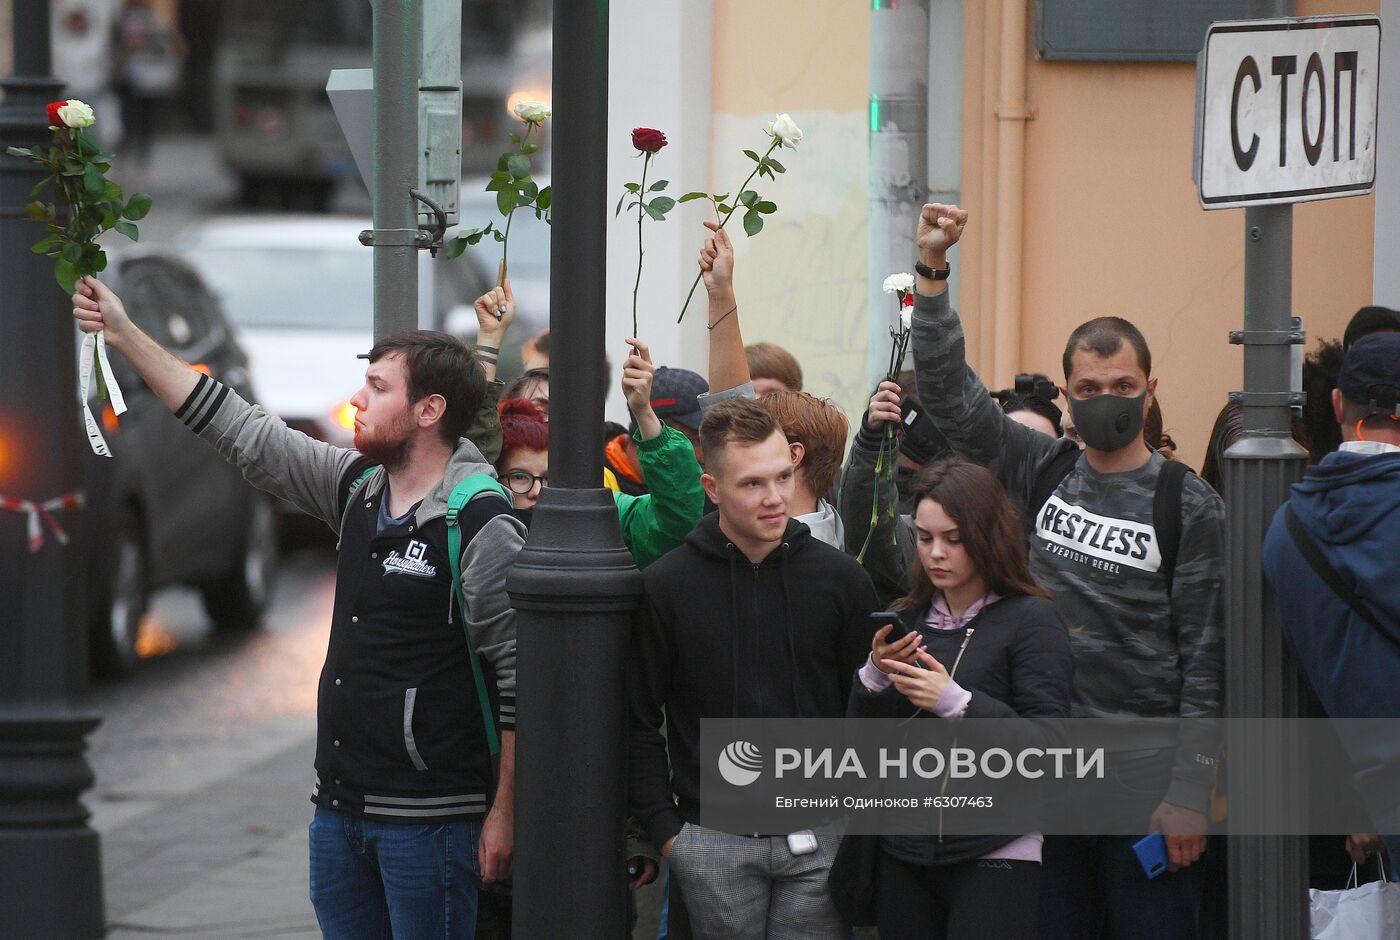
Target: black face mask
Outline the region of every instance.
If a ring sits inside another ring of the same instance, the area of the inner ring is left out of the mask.
[[[1070,398],[1069,403],[1076,432],[1088,447],[1105,452],[1117,451],[1129,445],[1143,430],[1146,392],[1136,397],[1129,397],[1105,394],[1082,400]]]

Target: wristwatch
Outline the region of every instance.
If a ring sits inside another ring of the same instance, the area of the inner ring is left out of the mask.
[[[933,280],[945,280],[949,278],[951,271],[951,262],[948,260],[946,267],[936,270],[931,268],[920,260],[916,260],[915,266],[915,270],[918,275],[925,278]]]

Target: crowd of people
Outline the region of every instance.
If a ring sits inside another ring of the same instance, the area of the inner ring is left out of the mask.
[[[1239,422],[1223,412],[1202,475],[1189,471],[1165,433],[1148,343],[1131,321],[1101,316],[1076,328],[1063,347],[1063,386],[1040,375],[994,397],[966,361],[962,325],[947,296],[948,256],[969,220],[958,206],[927,204],[918,219],[910,371],[876,387],[854,433],[836,405],[805,390],[799,361],[774,343],[744,344],[729,236],[711,223],[698,257],[708,297],[709,374],[653,364],[648,344],[634,337],[620,371],[631,422],[608,427],[599,484],[613,491],[623,539],[645,582],[627,662],[629,831],[619,886],[667,880],[663,937],[848,938],[854,926],[877,926],[880,938],[1189,938],[1222,936],[1220,843],[1210,840],[1222,752],[1216,727],[1224,688],[1224,508],[1215,474]],[[509,878],[514,819],[515,629],[505,578],[549,479],[548,334],[529,341],[530,369],[507,386],[495,379],[500,348],[516,312],[508,281],[478,299],[476,346],[423,330],[384,339],[370,351],[365,386],[357,393],[354,450],[310,439],[164,351],[133,324],[110,289],[88,277],[74,296],[74,317],[129,360],[172,412],[261,486],[323,520],[340,536],[335,608],[319,689],[310,898],[327,937],[507,936],[510,910],[497,889]],[[839,820],[801,833],[732,833],[701,826],[700,725],[706,718],[912,718],[954,727],[968,718],[1002,718],[1018,741],[1034,743],[1052,720],[1072,717],[1181,719],[1179,736],[1109,751],[1100,800],[1162,837],[1166,870],[1149,878],[1128,835],[1043,835],[1034,824],[1006,835],[843,835]],[[1400,655],[1393,576],[1400,507],[1400,312],[1368,307],[1342,345],[1311,363],[1312,413],[1298,428],[1317,463],[1270,531],[1264,562],[1282,601],[1288,638],[1324,710],[1333,717],[1400,714],[1387,672]],[[1356,751],[1358,792],[1379,833],[1400,832],[1396,795],[1376,785],[1394,755]],[[898,427],[898,471],[875,473],[888,426]],[[1354,859],[1383,849],[1381,836],[1353,832],[1344,845]]]

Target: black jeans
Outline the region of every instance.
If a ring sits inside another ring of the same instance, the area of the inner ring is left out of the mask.
[[[1040,863],[1016,860],[978,859],[947,865],[917,865],[898,860],[881,851],[876,866],[876,906],[880,940],[984,940],[1030,940],[1034,936],[1041,871]]]

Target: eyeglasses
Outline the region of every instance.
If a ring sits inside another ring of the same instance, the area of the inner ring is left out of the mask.
[[[537,481],[542,488],[548,486],[548,475],[536,476],[521,470],[507,472],[504,479],[507,486],[513,493],[520,495],[528,495],[533,489]]]

